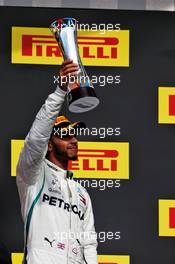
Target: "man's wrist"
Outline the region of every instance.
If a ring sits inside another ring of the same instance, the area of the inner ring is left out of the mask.
[[[59,92],[59,94],[66,95],[67,93],[67,89],[65,90],[61,89],[63,88],[61,87],[58,85],[57,84],[56,91],[57,92]]]

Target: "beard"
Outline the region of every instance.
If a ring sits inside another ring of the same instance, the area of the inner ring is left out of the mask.
[[[59,160],[62,161],[74,160],[73,161],[77,160],[78,156],[77,154],[78,152],[77,148],[74,147],[76,146],[72,147],[74,146],[70,147],[72,146],[69,147],[65,150],[61,150],[57,144],[53,143],[55,157]]]

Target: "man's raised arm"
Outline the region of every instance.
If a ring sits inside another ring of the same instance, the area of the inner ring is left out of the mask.
[[[59,77],[61,77],[62,83],[56,88],[55,92],[49,95],[44,104],[41,108],[37,115],[29,132],[25,140],[24,146],[21,152],[17,167],[17,177],[20,177],[27,184],[33,184],[36,182],[40,172],[41,163],[46,154],[47,150],[48,142],[53,128],[54,122],[60,111],[66,94],[67,89],[66,84],[66,77],[69,75],[75,75],[79,67],[71,61],[64,61],[59,73]],[[62,84],[65,83],[65,85]]]

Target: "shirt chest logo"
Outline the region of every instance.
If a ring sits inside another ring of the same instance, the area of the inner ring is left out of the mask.
[[[84,220],[84,213],[80,210],[79,209],[77,205],[73,205],[65,202],[64,200],[57,197],[51,196],[47,195],[49,194],[43,193],[42,203],[43,201],[43,203],[47,203],[48,205],[58,207],[56,208],[61,208],[67,211],[68,212],[74,212],[72,213],[77,214],[80,220]]]
[[[48,191],[54,193],[61,195],[61,187],[57,178],[54,174],[52,174],[52,178],[50,182],[49,183]]]

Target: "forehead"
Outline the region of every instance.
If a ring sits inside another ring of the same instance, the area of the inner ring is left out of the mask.
[[[67,134],[62,135],[56,134],[54,135],[50,138],[54,140],[52,141],[56,141],[61,143],[61,142],[65,141],[69,141],[70,140],[74,137],[76,137],[76,134],[71,134],[73,135]]]

